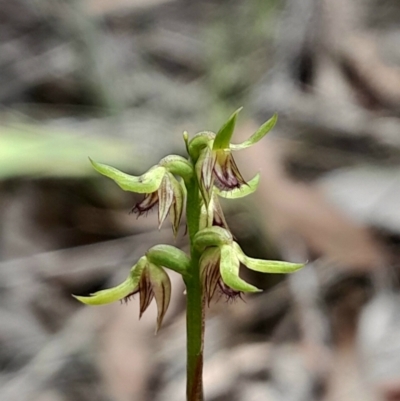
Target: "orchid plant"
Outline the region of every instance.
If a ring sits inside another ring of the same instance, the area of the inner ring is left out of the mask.
[[[187,133],[183,135],[189,158],[173,155],[166,157],[141,176],[132,176],[106,165],[91,160],[93,167],[101,174],[115,181],[123,190],[144,194],[143,200],[135,205],[131,211],[140,215],[145,214],[154,207],[158,208],[159,229],[167,216],[170,216],[174,236],[178,234],[183,212],[186,205],[186,221],[190,245],[190,254],[170,245],[157,245],[149,249],[132,268],[126,280],[116,287],[100,291],[88,296],[74,296],[80,301],[89,305],[101,305],[117,301],[127,301],[135,294],[139,294],[141,316],[154,298],[158,309],[156,333],[160,327],[169,305],[171,293],[171,282],[165,269],[171,269],[182,276],[186,289],[187,361],[187,401],[203,401],[203,357],[205,310],[217,292],[233,298],[245,293],[252,293],[262,291],[239,277],[240,264],[252,270],[265,273],[292,273],[304,265],[280,261],[261,260],[246,256],[231,234],[219,202],[219,197],[232,199],[244,197],[254,192],[259,184],[259,174],[247,183],[242,176],[233,157],[233,151],[244,149],[258,142],[275,126],[277,119],[276,114],[265,123],[246,141],[240,144],[231,144],[231,138],[233,134],[239,109],[228,120],[216,134],[212,132],[200,132],[190,140]]]

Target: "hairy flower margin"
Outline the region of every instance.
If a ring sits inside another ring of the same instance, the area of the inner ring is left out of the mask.
[[[258,142],[275,126],[277,119],[276,114],[265,123],[246,141],[240,144],[231,144],[231,139],[240,108],[228,120],[216,134],[209,132],[200,132],[189,141],[187,133],[183,134],[189,156],[188,160],[176,155],[167,156],[141,176],[133,176],[106,165],[90,160],[95,170],[116,182],[123,190],[143,194],[145,198],[133,206],[132,212],[142,215],[158,205],[159,229],[169,214],[171,220],[173,232],[176,238],[178,232],[184,207],[186,203],[186,185],[192,185],[195,179],[199,189],[198,206],[199,212],[198,230],[193,239],[192,245],[200,252],[199,269],[200,279],[205,300],[209,304],[217,289],[230,298],[234,298],[244,292],[257,292],[261,290],[239,278],[239,271],[241,263],[251,270],[266,273],[290,273],[300,269],[304,265],[278,261],[270,261],[251,258],[245,255],[231,234],[219,202],[220,197],[230,199],[242,198],[254,192],[258,188],[259,174],[247,183],[243,178],[232,155],[233,151],[244,149]],[[89,305],[101,305],[117,301],[126,301],[136,294],[140,296],[140,317],[145,312],[151,301],[155,299],[158,311],[157,318],[157,331],[161,325],[170,301],[171,291],[170,279],[164,268],[168,268],[181,274],[185,281],[192,273],[192,262],[190,257],[177,248],[167,245],[158,245],[151,248],[133,267],[127,279],[116,287],[94,293],[89,296],[74,296],[78,300]]]

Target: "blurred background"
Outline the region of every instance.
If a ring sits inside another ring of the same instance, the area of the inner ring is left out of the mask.
[[[174,243],[169,225],[156,231],[156,213],[137,219],[128,213],[138,199],[92,171],[87,157],[139,175],[168,153],[184,154],[182,131],[217,130],[233,111],[244,105],[234,139],[238,142],[252,134],[258,126],[278,111],[279,125],[255,148],[236,155],[236,161],[247,179],[260,170],[262,179],[258,192],[242,202],[224,203],[229,225],[245,252],[255,257],[309,262],[305,269],[289,277],[242,272],[245,278],[266,291],[232,303],[220,298],[207,312],[205,381],[206,401],[339,401],[343,400],[400,401],[400,301],[398,287],[400,232],[400,3],[390,0],[29,0],[0,1],[0,401],[184,401],[185,369],[184,289],[179,277],[172,275],[173,297],[162,331],[154,337],[155,311],[153,307],[138,322],[138,301],[95,308],[82,307],[69,294],[87,294],[119,283],[147,248],[157,243]],[[183,226],[175,244],[185,249],[187,237]]]

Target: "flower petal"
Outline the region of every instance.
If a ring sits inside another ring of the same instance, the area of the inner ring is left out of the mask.
[[[168,275],[163,268],[149,262],[148,269],[148,276],[152,287],[152,291],[156,302],[158,311],[156,333],[161,326],[163,319],[168,308],[170,302],[171,292],[171,284],[170,279]]]
[[[139,217],[140,216],[148,212],[157,204],[159,200],[158,195],[158,191],[152,193],[146,194],[142,201],[139,202],[135,204],[131,211],[132,213],[136,213]]]
[[[216,186],[220,189],[228,189],[232,190],[246,184],[237,166],[230,150],[219,150],[215,152],[216,154],[216,162],[214,165],[213,171],[215,175],[215,182]]]
[[[179,228],[185,201],[185,195],[183,187],[172,175],[171,179],[171,183],[173,191],[174,197],[173,202],[170,209],[170,217],[171,219],[173,232],[175,237],[177,236]]]
[[[216,136],[213,145],[213,150],[225,149],[229,149],[230,145],[230,141],[234,130],[238,113],[243,109],[241,108],[237,109],[229,118],[227,122],[221,127]]]
[[[174,192],[171,180],[175,180],[171,173],[167,173],[164,177],[158,190],[159,210],[159,214],[158,216],[159,220],[159,224],[158,228],[160,229],[165,219],[166,218],[174,200]]]
[[[212,211],[211,211],[213,218],[212,225],[221,227],[230,232],[229,227],[226,221],[221,205],[220,205],[218,197],[214,194],[213,193],[213,197],[210,203],[211,208],[212,206]]]
[[[115,181],[123,190],[138,193],[151,193],[156,191],[159,187],[166,172],[165,167],[159,166],[154,166],[146,173],[140,176],[135,176],[129,175],[107,165],[95,162],[93,160],[89,159],[94,169],[103,175]]]
[[[208,206],[210,199],[214,181],[213,169],[216,161],[215,156],[211,149],[207,145],[200,153],[200,155],[196,163],[195,168],[198,181],[201,193],[205,203]]]
[[[259,183],[260,178],[260,174],[256,173],[258,174],[246,184],[248,185],[244,185],[238,188],[235,188],[231,190],[227,191],[219,190],[218,188],[214,188],[214,192],[218,194],[220,196],[227,199],[236,199],[244,197],[251,194],[257,190]]]
[[[207,301],[208,306],[215,293],[218,283],[221,278],[219,266],[220,256],[220,251],[218,247],[212,247],[208,248],[203,252],[199,262],[200,268],[200,276],[203,287],[206,301]]]
[[[220,262],[220,270],[221,276],[225,284],[231,288],[236,291],[247,292],[257,292],[262,291],[254,286],[246,282],[239,277],[240,262],[237,256],[235,251],[231,245],[223,245],[220,249],[220,253],[221,257]]]
[[[252,270],[264,273],[291,273],[296,271],[304,267],[304,264],[300,264],[281,261],[264,260],[258,259],[253,258],[246,256],[238,244],[234,241],[233,247],[238,258],[245,266]]]
[[[213,211],[212,198],[207,208],[204,202],[202,202],[200,210],[200,213],[199,230],[205,229],[204,228],[212,226],[213,220]]]
[[[259,141],[269,132],[273,129],[277,122],[278,116],[276,113],[266,122],[247,140],[240,144],[231,144],[230,147],[231,150],[239,150],[247,148],[253,145]]]
[[[144,270],[140,280],[139,287],[140,297],[139,316],[139,320],[150,304],[154,296],[153,288],[151,282],[149,278],[148,264],[147,264],[145,269]]]

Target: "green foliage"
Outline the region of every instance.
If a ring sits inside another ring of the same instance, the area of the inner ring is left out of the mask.
[[[113,138],[105,138],[100,136],[78,135],[67,130],[50,130],[50,128],[37,125],[15,124],[11,126],[0,126],[0,179],[5,179],[19,177],[81,177],[92,176],[94,173],[86,159],[89,154],[98,159],[114,164],[131,169],[139,168],[140,160],[132,165],[132,156],[126,152],[127,143]]]

